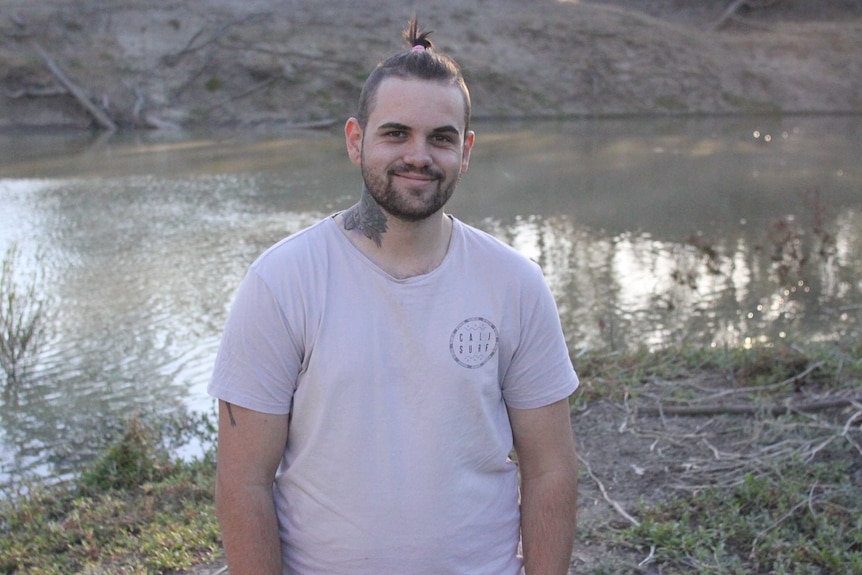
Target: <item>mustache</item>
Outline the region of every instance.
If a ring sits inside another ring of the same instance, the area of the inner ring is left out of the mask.
[[[389,172],[390,175],[395,175],[412,174],[435,179],[443,179],[443,173],[439,170],[430,166],[417,167],[405,166],[397,166],[392,168]]]

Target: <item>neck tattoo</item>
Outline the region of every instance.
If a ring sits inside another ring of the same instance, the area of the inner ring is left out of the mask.
[[[343,219],[343,225],[345,230],[351,230],[356,229],[362,232],[368,238],[375,242],[378,248],[382,246],[382,236],[387,230],[387,222],[386,217],[382,210],[371,196],[367,189],[364,188],[359,202],[344,212]]]

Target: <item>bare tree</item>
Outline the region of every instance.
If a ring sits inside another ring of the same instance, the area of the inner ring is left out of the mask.
[[[26,281],[16,277],[16,268],[20,255],[17,244],[13,243],[7,250],[0,268],[0,367],[6,373],[6,385],[12,385],[17,382],[23,368],[36,352],[40,340],[44,332],[44,301],[37,292],[39,275],[36,271]]]

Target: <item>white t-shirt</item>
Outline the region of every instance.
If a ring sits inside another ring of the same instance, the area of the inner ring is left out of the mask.
[[[397,280],[376,266],[347,239],[331,217],[270,247],[253,265],[241,285],[226,326],[209,393],[230,403],[266,413],[291,414],[288,441],[274,487],[286,574],[396,575],[513,575],[520,572],[517,466],[508,458],[513,446],[507,407],[526,409],[544,406],[571,395],[577,385],[555,304],[538,266],[493,237],[455,220],[449,250],[440,266],[428,274]]]

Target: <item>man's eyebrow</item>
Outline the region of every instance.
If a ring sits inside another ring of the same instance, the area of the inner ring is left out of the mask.
[[[397,122],[388,122],[378,126],[377,130],[380,131],[392,130],[405,131],[409,131],[412,129],[408,126]]]
[[[433,131],[436,133],[451,133],[456,135],[460,135],[460,131],[454,126],[450,125],[446,125],[437,128]]]
[[[394,130],[408,132],[413,131],[410,126],[397,122],[387,122],[378,126],[377,131],[383,131]],[[460,135],[458,128],[452,125],[445,125],[433,129],[433,133],[448,133],[456,135]]]

